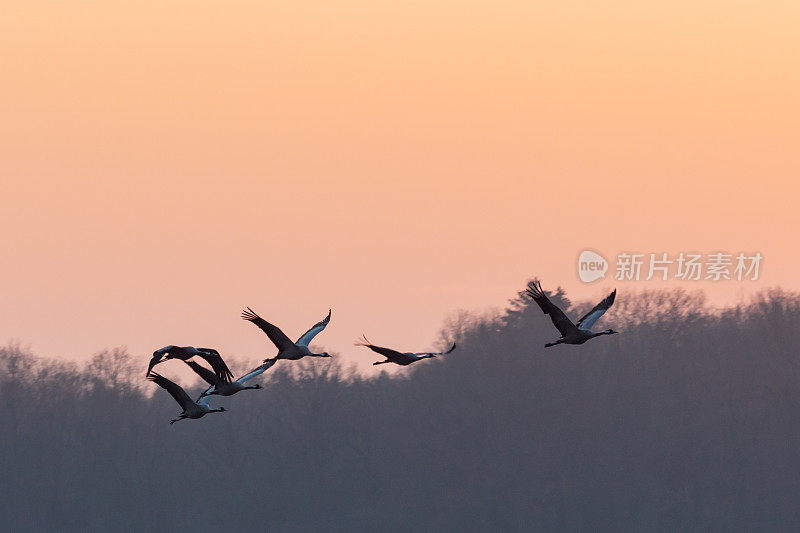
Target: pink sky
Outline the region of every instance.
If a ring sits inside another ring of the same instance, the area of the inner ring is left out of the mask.
[[[548,289],[562,284],[575,299],[596,298],[613,285],[625,290],[659,286],[643,282],[584,285],[576,277],[575,258],[584,247],[604,252],[760,251],[765,258],[760,282],[701,284],[716,302],[730,302],[766,285],[800,289],[796,273],[800,252],[796,243],[800,123],[800,5],[793,2],[577,2],[555,6],[547,2],[195,2],[86,3],[78,4],[3,3],[0,85],[1,269],[0,339],[18,339],[43,355],[84,358],[103,348],[124,345],[143,357],[164,344],[215,346],[225,353],[257,358],[274,353],[264,334],[237,316],[246,304],[296,337],[333,307],[332,325],[318,340],[329,349],[362,361],[374,359],[351,344],[362,332],[378,343],[416,351],[431,346],[444,318],[454,310],[499,307],[536,274]]]

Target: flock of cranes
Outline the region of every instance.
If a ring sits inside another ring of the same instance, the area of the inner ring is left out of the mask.
[[[183,410],[178,418],[171,420],[170,424],[186,418],[198,419],[209,413],[226,412],[224,407],[213,409],[209,405],[213,395],[230,396],[244,390],[262,389],[260,384],[248,385],[244,383],[265,372],[280,360],[297,360],[307,357],[332,357],[327,352],[313,353],[308,346],[314,338],[325,329],[331,319],[331,310],[325,318],[314,325],[294,342],[278,327],[266,321],[248,307],[242,313],[241,317],[259,327],[279,351],[275,356],[264,360],[261,365],[235,380],[229,368],[217,350],[209,348],[181,347],[170,345],[155,351],[148,366],[147,379],[169,392]],[[525,291],[550,319],[561,335],[555,342],[546,343],[545,348],[561,344],[582,344],[593,337],[618,333],[612,329],[595,332],[591,331],[592,326],[613,305],[616,294],[616,289],[606,297],[576,323],[572,322],[561,309],[550,300],[538,281],[531,281]],[[155,365],[171,359],[183,360],[209,386],[196,400],[192,400],[183,388],[153,370]],[[377,365],[389,363],[405,366],[421,360],[451,353],[457,348],[455,343],[445,352],[402,352],[389,348],[374,345],[364,336],[354,345],[366,347],[386,358],[372,364]],[[192,359],[196,357],[204,359],[211,368],[207,368]]]

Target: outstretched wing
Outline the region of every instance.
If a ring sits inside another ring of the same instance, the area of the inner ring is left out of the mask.
[[[155,356],[149,361],[148,368],[146,376],[150,375],[154,366],[162,361],[159,357]]]
[[[180,386],[168,379],[160,375],[155,372],[151,372],[147,378],[148,380],[156,383],[156,384],[169,392],[181,407],[184,411],[194,404],[194,403],[185,391]]]
[[[357,346],[363,346],[367,347],[371,350],[382,355],[388,359],[393,360],[400,358],[407,354],[388,348],[378,346],[371,344],[364,335],[363,338],[354,344]]]
[[[307,347],[313,338],[321,332],[323,331],[330,321],[331,317],[331,309],[325,319],[317,323],[313,326],[305,333],[299,338],[296,344]]]
[[[251,379],[261,374],[270,368],[275,364],[275,360],[270,359],[261,365],[236,380],[238,383],[242,384]]]
[[[448,354],[455,350],[456,346],[456,343],[452,343],[454,344],[446,351],[442,352],[424,352],[414,353],[412,354],[418,356],[427,355],[435,355],[435,356]]]
[[[275,346],[281,351],[293,347],[294,343],[276,326],[263,319],[248,307],[247,309],[243,311],[241,317],[253,323],[266,333]]]
[[[202,395],[198,398],[197,403],[199,405],[205,405],[207,406],[210,402],[213,396],[211,395]],[[213,386],[208,389],[202,394],[207,394],[208,392],[212,391],[214,387]]]
[[[199,353],[198,355],[207,361],[211,366],[219,380],[225,382],[229,382],[233,379],[233,375],[217,350],[208,348],[198,348]]]
[[[542,289],[539,281],[537,280],[528,283],[528,288],[526,292],[539,306],[545,314],[549,315],[554,325],[563,336],[577,332],[577,328],[561,309],[551,302]]]
[[[245,383],[248,380],[254,378],[273,366],[276,362],[276,360],[270,359],[264,363],[238,379],[236,381],[241,384]],[[198,399],[198,403],[203,403],[208,404],[211,397],[211,393],[215,391],[216,386],[212,384],[202,393]]]
[[[616,289],[599,303],[590,311],[580,319],[576,325],[579,329],[590,330],[596,321],[611,307],[614,302],[616,293]]]
[[[214,372],[208,369],[193,361],[186,361],[186,364],[198,375],[205,381],[210,385],[214,385],[221,381]]]
[[[164,357],[169,354],[170,351],[177,348],[177,347],[173,345],[169,345],[164,347],[153,352],[153,355],[148,365],[147,376],[151,373],[153,367],[157,364],[163,361]]]

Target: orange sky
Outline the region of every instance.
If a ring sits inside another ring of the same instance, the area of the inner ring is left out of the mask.
[[[254,359],[274,352],[261,332],[237,317],[246,304],[296,337],[333,307],[333,322],[319,340],[329,349],[372,361],[351,344],[362,331],[377,343],[415,350],[430,347],[444,317],[454,310],[499,307],[534,274],[549,288],[562,284],[577,299],[597,297],[614,282],[586,285],[577,280],[574,261],[584,247],[606,252],[760,251],[765,257],[761,282],[704,285],[718,301],[732,301],[754,288],[778,285],[797,290],[800,144],[800,4],[788,1],[615,1],[589,2],[481,1],[324,1],[284,2],[0,2],[0,180],[0,274],[0,339],[19,339],[41,354],[80,358],[106,347],[126,345],[137,355],[170,343],[209,346]],[[616,284],[629,291],[655,284]]]

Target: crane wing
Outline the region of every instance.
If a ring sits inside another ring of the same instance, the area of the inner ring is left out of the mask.
[[[199,376],[210,385],[214,385],[220,381],[216,374],[212,371],[193,361],[185,361],[186,364]]]
[[[295,345],[279,328],[263,319],[248,307],[247,309],[243,311],[241,317],[253,323],[266,333],[275,346],[281,351],[290,348]]]
[[[590,330],[594,324],[613,304],[615,299],[616,289],[579,320],[576,326],[581,329]]]
[[[396,350],[388,348],[378,346],[371,344],[364,335],[360,341],[354,344],[357,346],[364,346],[377,353],[391,360],[402,358],[405,354]]]
[[[211,366],[219,380],[225,382],[229,382],[233,379],[233,375],[217,350],[208,348],[198,348],[199,353],[198,355],[207,361]]]
[[[156,383],[156,384],[169,392],[184,411],[194,404],[194,403],[182,387],[168,379],[154,372],[151,372],[147,379]]]
[[[270,359],[265,362],[249,372],[238,379],[236,381],[242,384],[251,379],[261,374],[270,368],[275,364],[275,360]]]
[[[452,343],[454,344],[446,351],[442,352],[425,352],[413,353],[412,355],[418,356],[427,355],[445,355],[450,353],[455,350],[456,346],[456,343]]]
[[[210,402],[213,396],[211,395],[204,395],[206,396],[201,395],[201,397],[197,399],[197,404],[200,405],[209,405]],[[205,394],[211,391],[214,387],[213,386],[208,388],[207,391],[202,394]]]
[[[577,328],[568,317],[564,314],[562,310],[550,301],[547,295],[543,291],[539,282],[537,280],[528,283],[528,288],[526,292],[539,306],[545,314],[549,315],[556,329],[560,332],[562,336],[577,332]]]
[[[147,376],[151,373],[153,367],[157,364],[163,361],[164,357],[169,354],[169,352],[177,348],[177,347],[173,345],[169,345],[164,347],[153,352],[153,355],[148,365]]]
[[[323,331],[330,321],[331,317],[331,311],[330,309],[328,315],[321,321],[317,323],[313,326],[305,333],[299,338],[296,344],[307,347],[310,343],[313,338],[321,332]]]

